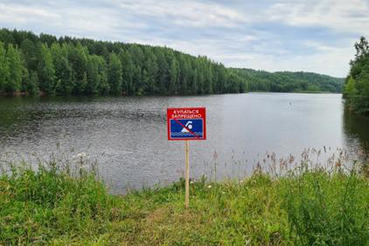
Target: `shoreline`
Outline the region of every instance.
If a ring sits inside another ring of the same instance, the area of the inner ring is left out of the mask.
[[[282,177],[272,176],[257,169],[252,176],[239,181],[209,182],[204,178],[191,182],[190,206],[187,210],[184,205],[184,179],[165,187],[145,189],[132,192],[124,196],[109,194],[105,185],[101,182],[94,166],[87,167],[82,160],[74,166],[68,166],[51,163],[40,164],[38,171],[32,170],[25,164],[13,164],[8,171],[12,173],[0,172],[0,205],[2,209],[0,216],[0,244],[43,245],[176,245],[180,242],[184,245],[294,245],[328,244],[341,245],[364,245],[369,239],[369,214],[367,208],[369,204],[369,179],[356,169],[347,172],[342,166],[336,166],[331,172],[327,169],[308,169],[302,165],[298,175],[292,174]]]

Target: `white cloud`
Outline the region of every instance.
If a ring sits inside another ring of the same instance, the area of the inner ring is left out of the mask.
[[[356,40],[352,40],[344,47],[333,47],[317,44],[319,43],[310,43],[306,46],[312,46],[320,51],[320,52],[314,54],[302,55],[279,57],[268,55],[252,54],[248,60],[241,56],[240,59],[232,59],[228,62],[233,66],[241,66],[246,68],[263,69],[269,71],[306,71],[327,74],[338,77],[345,77],[349,71],[349,62],[353,55],[353,48],[351,48]]]
[[[122,29],[134,29],[146,27],[143,23],[135,22],[131,22],[120,18],[119,14],[113,9],[100,8],[92,7],[88,8],[83,6],[69,6],[62,2],[56,2],[50,5],[42,4],[39,6],[35,5],[29,6],[21,4],[0,4],[0,22],[21,29],[28,29],[29,26],[33,31],[46,33],[52,30],[53,34],[64,36],[65,35],[71,35],[77,37],[85,37],[97,39],[112,40],[119,41],[120,35],[116,34]]]
[[[360,35],[369,36],[369,0],[310,0],[242,1],[238,1],[162,0],[158,1],[146,0],[120,0],[80,1],[64,0],[51,2],[44,0],[37,1],[27,0],[0,0],[0,22],[3,27],[31,30],[37,33],[43,32],[61,36],[65,35],[115,41],[132,42],[154,45],[167,46],[194,55],[204,55],[227,66],[240,67],[248,67],[273,71],[280,70],[299,70],[313,71],[338,76],[346,76],[349,67],[348,62],[354,55],[353,44]]]
[[[27,24],[28,22],[37,21],[41,21],[61,19],[61,16],[55,13],[38,8],[34,8],[17,5],[13,5],[0,3],[0,22],[3,23],[8,22],[22,24]]]
[[[274,4],[267,12],[267,16],[269,16],[272,21],[281,21],[290,25],[297,26],[310,26],[327,27],[342,32],[350,32],[359,33],[362,35],[369,35],[369,4],[367,0],[313,0],[309,1],[284,1]]]
[[[215,3],[209,3],[211,2],[204,3],[200,1],[173,1],[169,0],[153,1],[148,0],[134,1],[131,0],[127,1],[111,0],[123,10],[128,11],[131,13],[148,16],[153,16],[159,18],[167,17],[169,21],[182,26],[203,27],[212,27],[216,26],[227,27],[235,27],[247,21],[246,17],[241,13],[226,6]]]

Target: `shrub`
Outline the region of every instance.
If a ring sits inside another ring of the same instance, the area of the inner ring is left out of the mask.
[[[323,170],[312,170],[303,172],[299,177],[292,175],[284,179],[284,209],[286,210],[292,233],[295,233],[295,245],[369,245],[369,215],[368,211],[369,199],[369,186],[367,180],[355,171],[347,172],[340,171],[332,173],[329,173]]]
[[[105,187],[93,170],[86,170],[85,165],[80,165],[72,170],[70,166],[59,165],[55,162],[48,163],[40,163],[36,170],[25,164],[19,166],[11,165],[3,169],[0,175],[0,244],[15,245],[44,244],[53,240],[64,237],[71,239],[81,237],[108,230],[107,222],[111,214],[112,209],[118,200],[108,193]]]

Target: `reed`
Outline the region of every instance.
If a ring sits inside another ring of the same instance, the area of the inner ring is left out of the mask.
[[[184,207],[184,181],[180,180],[167,187],[146,188],[139,191],[133,191],[124,196],[111,195],[98,174],[95,163],[89,161],[82,153],[73,161],[68,162],[55,159],[47,162],[40,162],[37,167],[24,163],[2,163],[0,173],[0,245],[369,245],[369,182],[365,174],[366,166],[361,162],[349,163],[345,153],[337,153],[334,158],[325,158],[324,162],[305,152],[299,158],[289,157],[285,159],[278,158],[273,154],[266,153],[265,161],[260,162],[252,175],[243,179],[218,182],[207,180],[204,176],[191,182],[191,201],[189,210]]]

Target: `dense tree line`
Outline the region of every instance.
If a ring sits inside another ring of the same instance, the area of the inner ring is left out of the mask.
[[[331,77],[318,75],[311,76],[307,73],[270,73],[259,71],[230,69],[203,56],[196,57],[164,47],[156,47],[145,45],[98,41],[82,38],[60,37],[44,34],[36,35],[31,32],[1,29],[0,34],[0,94],[15,94],[19,93],[34,94],[44,93],[50,95],[98,95],[106,94],[127,95],[174,95],[228,93],[240,93],[248,91],[271,91],[324,90],[334,92],[339,91],[339,83]]]
[[[345,83],[343,96],[345,99],[347,107],[351,110],[356,112],[360,114],[364,114],[369,115],[369,45],[367,40],[363,37],[361,37],[359,42],[355,43],[356,54],[354,60],[350,60],[350,71]]]
[[[206,57],[195,57],[167,48],[155,47],[136,44],[130,44],[95,41],[88,39],[79,39],[67,37],[56,38],[50,35],[42,34],[38,36],[30,32],[2,29],[0,33],[0,92],[9,94],[23,92],[31,94],[36,94],[40,91],[47,94],[77,95],[92,94],[143,95],[165,94],[170,95],[226,93],[246,92],[247,83],[221,64],[212,61]]]
[[[344,83],[344,78],[336,78],[325,75],[307,72],[275,72],[273,73],[264,71],[249,69],[232,69],[243,79],[250,82],[248,85],[248,89],[251,91],[284,92],[331,92],[338,93],[342,92],[342,88]]]

